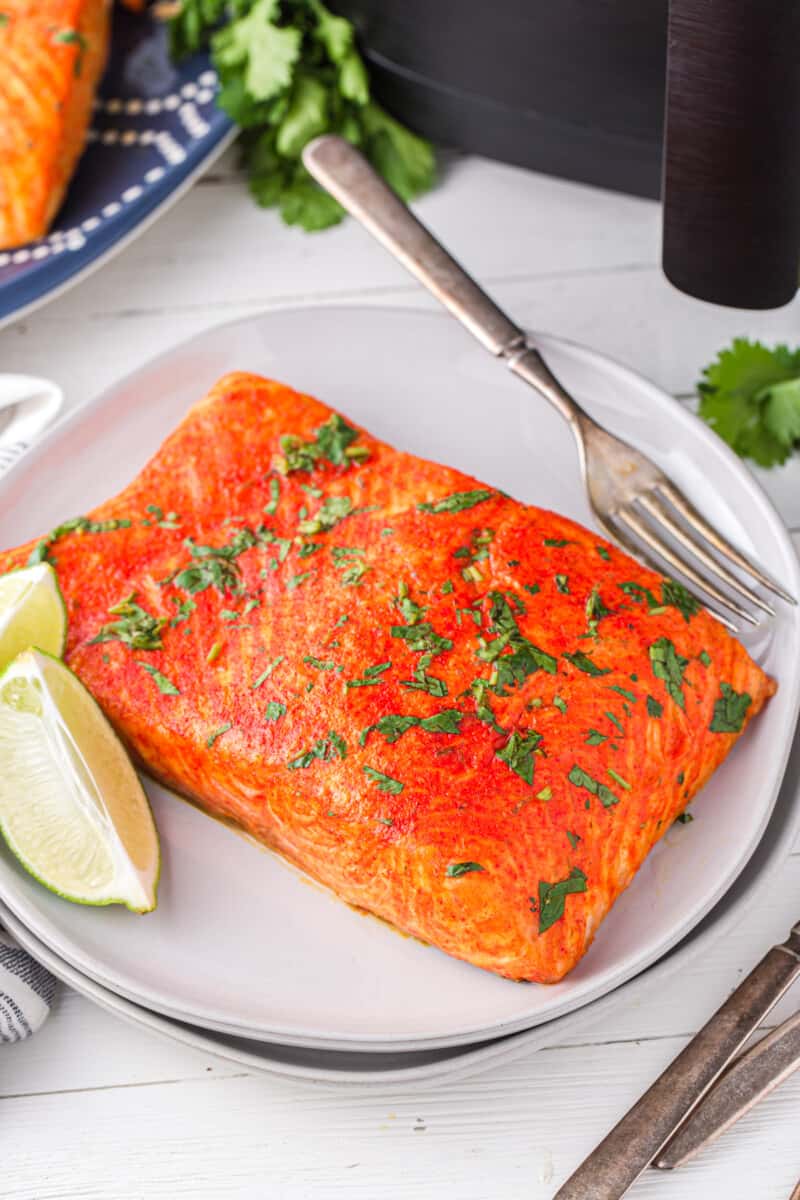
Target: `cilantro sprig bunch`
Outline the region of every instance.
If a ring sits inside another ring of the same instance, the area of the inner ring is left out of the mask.
[[[800,442],[800,349],[791,350],[783,344],[773,348],[738,337],[703,372],[703,377],[697,386],[700,397],[700,414],[711,426],[740,456],[750,458],[765,468],[784,463]]]
[[[182,0],[180,11],[170,22],[171,49],[178,59],[207,46],[221,82],[218,103],[243,130],[243,149],[253,196],[262,206],[277,206],[285,222],[315,231],[339,222],[345,214],[340,205],[314,182],[299,157],[306,143],[322,133],[336,132],[360,148],[375,168],[405,201],[430,188],[434,181],[434,157],[430,145],[396,121],[371,99],[368,75],[355,43],[351,22],[330,12],[319,0]]]

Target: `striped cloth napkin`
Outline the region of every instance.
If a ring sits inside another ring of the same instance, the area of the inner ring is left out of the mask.
[[[56,979],[24,950],[18,946],[10,934],[0,928],[0,1043],[14,1043],[29,1037],[39,1029],[49,1014],[57,984]]]

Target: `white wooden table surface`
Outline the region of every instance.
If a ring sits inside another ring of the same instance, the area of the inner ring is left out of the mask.
[[[358,1196],[388,1200],[446,1195],[471,1200],[550,1200],[558,1185],[675,1054],[741,977],[800,914],[800,845],[764,901],[723,944],[640,1003],[626,1002],[574,1044],[556,1046],[462,1082],[431,1089],[394,1088],[364,1095],[257,1076],[137,1031],[63,988],[51,1019],[33,1040],[0,1051],[0,1110],[3,1134],[0,1194],[7,1200],[209,1197],[213,1200]],[[432,303],[353,222],[314,237],[284,228],[273,215],[254,208],[230,154],[171,211],[113,262],[51,305],[0,333],[1,369],[47,375],[62,383],[73,406],[172,344],[214,324],[276,306],[341,302],[406,306]],[[694,302],[671,289],[660,273],[658,206],[471,158],[449,162],[441,187],[418,205],[421,214],[517,318],[531,326],[583,341],[628,363],[679,396],[691,393],[700,368],[735,334],[800,342],[800,300],[774,314],[739,313]],[[701,1158],[675,1175],[647,1174],[632,1195],[645,1200],[786,1200],[800,1174],[800,1073]],[[791,527],[800,532],[800,457],[791,466],[762,477]],[[772,1023],[788,1015],[798,996],[779,1006]]]

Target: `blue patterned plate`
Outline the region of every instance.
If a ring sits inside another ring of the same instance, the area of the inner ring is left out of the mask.
[[[197,55],[176,66],[168,58],[165,27],[152,18],[116,7],[110,61],[99,92],[88,146],[49,236],[18,250],[0,253],[0,326],[18,317],[74,283],[119,250],[185,190],[193,180],[232,140],[236,131],[228,118],[215,107],[216,78],[205,55]]]

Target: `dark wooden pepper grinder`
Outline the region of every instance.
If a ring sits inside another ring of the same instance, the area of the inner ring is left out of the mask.
[[[800,0],[670,0],[663,186],[663,269],[669,280],[684,292],[714,303],[749,309],[777,308],[794,298],[800,276]]]

